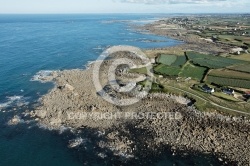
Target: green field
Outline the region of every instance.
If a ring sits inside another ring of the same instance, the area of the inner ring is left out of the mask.
[[[235,59],[247,61],[249,62],[250,60],[250,54],[244,53],[244,54],[232,56],[229,58]],[[250,49],[247,50],[250,52]]]
[[[199,58],[208,58],[206,57],[210,56],[212,55],[208,55],[195,52],[191,51],[187,51],[186,54],[189,60],[191,60]]]
[[[190,61],[192,61],[193,64],[205,67],[207,67],[212,69],[216,69],[223,68],[238,64],[246,64],[247,62],[242,60],[232,59],[219,56],[215,56],[211,55],[202,54],[194,52],[186,52],[186,54],[188,57]]]
[[[250,88],[250,74],[236,71],[223,69],[224,70],[213,70],[208,74],[206,82],[213,83],[224,86],[229,86],[245,88]]]
[[[170,76],[178,76],[179,72],[180,74],[181,68],[179,67],[171,66],[163,65],[165,64],[161,64],[155,67],[154,68],[154,72],[161,75]]]
[[[186,57],[184,56],[177,56],[177,60],[171,65],[174,66],[183,66],[187,61]]]
[[[250,81],[248,80],[243,80],[232,78],[217,77],[215,76],[208,76],[207,75],[206,82],[211,83],[212,83],[223,86],[228,86],[237,87],[250,89]]]
[[[210,59],[194,59],[193,61],[192,59],[193,64],[206,67],[213,69],[225,68],[226,67],[232,65],[230,64],[219,61],[217,61]]]
[[[222,69],[224,70],[212,70],[209,74],[209,76],[212,76],[226,78],[237,79],[242,80],[246,80],[250,81],[250,74],[242,72],[241,72],[230,70]]]
[[[207,69],[208,68],[203,67],[195,66],[189,63],[183,67],[179,75],[179,76],[184,77],[191,77],[193,79],[197,79],[195,80],[201,81],[206,73]]]
[[[228,44],[232,44],[238,46],[240,46],[249,45],[250,39],[249,37],[242,36],[228,35],[218,35],[218,40],[224,43]]]
[[[175,55],[167,55],[163,54],[159,56],[156,60],[157,64],[158,63],[164,64],[169,66],[173,64],[177,59],[177,56]]]
[[[214,27],[216,27],[216,30],[212,30],[206,29],[207,30],[202,30],[202,33],[196,34],[200,36],[200,37],[207,38],[213,38],[211,37],[216,36],[216,42],[218,42],[230,45],[239,46],[249,46],[250,42],[250,37],[248,36],[242,36],[243,31],[244,32],[248,32],[250,30],[243,30],[236,32],[233,33],[235,34],[230,34],[228,30],[221,26],[223,25],[218,25]]]
[[[228,69],[236,71],[250,73],[250,64],[246,64],[242,65],[237,65],[226,68]]]

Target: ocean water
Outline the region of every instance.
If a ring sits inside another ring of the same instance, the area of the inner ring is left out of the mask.
[[[142,24],[147,23],[161,17],[161,15],[92,15],[0,15],[0,120],[0,166],[27,166],[34,165],[69,166],[91,165],[92,160],[97,165],[103,165],[103,161],[95,161],[94,149],[87,155],[81,151],[67,148],[68,142],[72,135],[67,132],[61,134],[38,127],[35,122],[30,121],[13,126],[8,125],[7,122],[16,114],[20,115],[25,111],[24,106],[29,106],[35,103],[39,97],[47,92],[53,87],[52,83],[44,84],[30,80],[36,73],[42,70],[58,70],[79,68],[83,68],[88,62],[96,59],[105,48],[116,45],[129,45],[144,48],[164,47],[177,45],[182,43],[182,42],[167,38],[150,34],[142,33],[135,31],[130,24]],[[185,157],[179,156],[172,157],[170,153],[166,152],[166,154],[160,157],[153,165],[171,165],[175,164],[184,165],[192,165],[195,163],[207,165],[220,163],[213,157],[201,154],[197,155],[191,154]],[[159,42],[150,42],[151,40]]]

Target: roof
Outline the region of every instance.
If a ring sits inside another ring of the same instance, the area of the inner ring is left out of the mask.
[[[205,84],[205,85],[202,86],[202,88],[209,88],[209,86]]]
[[[233,93],[234,91],[234,90],[230,88],[227,88],[223,89],[223,91],[229,93]]]
[[[250,91],[244,92],[246,93],[246,95],[250,95]]]
[[[212,91],[214,89],[212,88],[205,84],[205,85],[202,86],[202,89],[208,91]]]

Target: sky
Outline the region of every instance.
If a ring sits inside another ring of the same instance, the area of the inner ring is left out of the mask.
[[[61,13],[250,13],[250,0],[0,0],[0,14],[9,14],[13,13],[30,14],[43,14],[50,13],[54,14]]]

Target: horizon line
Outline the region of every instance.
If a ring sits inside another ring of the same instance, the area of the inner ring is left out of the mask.
[[[143,12],[139,13],[125,13],[127,12],[119,13],[115,13],[117,12],[111,13],[105,12],[101,13],[95,12],[92,12],[88,13],[0,13],[0,15],[18,15],[16,14],[21,15],[46,15],[51,14],[51,15],[55,14],[53,15],[68,14],[250,14],[250,12],[198,12],[194,13],[190,12],[185,13],[180,12],[172,13],[158,13],[154,12],[150,13]]]

